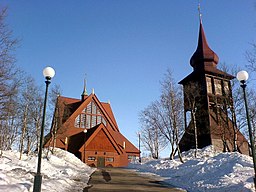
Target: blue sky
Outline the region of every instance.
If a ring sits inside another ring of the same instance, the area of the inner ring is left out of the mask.
[[[16,51],[17,65],[37,80],[39,85],[44,86],[43,67],[52,66],[57,73],[51,84],[60,84],[64,96],[76,98],[80,98],[83,88],[83,82],[86,74],[88,93],[94,88],[96,94],[101,101],[110,101],[114,113],[121,132],[136,145],[138,143],[136,133],[139,129],[138,113],[160,96],[160,81],[168,68],[172,69],[177,81],[181,80],[192,71],[189,61],[196,48],[199,28],[198,0],[79,0],[73,1],[69,0],[2,0],[0,5],[9,7],[7,22],[17,38],[21,39],[20,45]],[[209,45],[219,55],[220,61],[230,65],[237,64],[243,68],[246,63],[245,52],[251,49],[250,43],[256,42],[256,0],[201,0],[201,8],[204,28]]]

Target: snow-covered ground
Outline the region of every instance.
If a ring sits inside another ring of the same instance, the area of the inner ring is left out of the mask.
[[[198,151],[198,158],[194,159],[194,151],[192,150],[183,154],[184,164],[181,163],[178,158],[174,160],[149,160],[142,163],[132,163],[128,167],[144,173],[151,173],[156,174],[164,178],[166,182],[179,188],[182,188],[190,192],[210,191],[211,192],[245,192],[254,191],[254,186],[253,182],[254,172],[252,158],[248,156],[237,153],[217,153],[211,146]],[[56,148],[55,154],[48,157],[43,156],[42,163],[42,169],[41,171],[43,176],[42,191],[46,192],[75,192],[82,191],[87,185],[90,176],[94,170],[83,163],[72,154]],[[37,157],[32,155],[27,156],[23,153],[22,160],[19,160],[19,153],[14,151],[4,151],[3,156],[0,160],[0,192],[32,192],[33,188],[34,175],[37,168]]]
[[[54,155],[49,154],[48,159],[43,155],[42,161],[41,172],[43,176],[42,187],[42,191],[49,192],[66,192],[70,191],[75,192],[82,191],[87,185],[89,177],[94,170],[88,166],[83,163],[77,158],[72,154],[60,149],[55,149]],[[19,160],[19,153],[14,151],[3,151],[3,156],[0,160],[0,192],[32,192],[33,190],[34,175],[35,175],[37,168],[37,156],[30,155],[28,156],[23,153],[22,160]]]
[[[188,152],[182,154],[184,159],[185,163],[181,163],[178,158],[174,160],[149,160],[141,163],[131,163],[129,166],[130,168],[135,169],[141,172],[146,172],[153,173],[162,177],[165,179],[164,181],[172,185],[177,187],[182,188],[190,192],[199,192],[203,191],[210,192],[245,192],[254,191],[254,185],[253,181],[254,173],[252,158],[248,156],[237,153],[219,153],[215,151],[212,146],[203,149],[198,151],[198,157],[194,159],[194,151],[192,150]]]

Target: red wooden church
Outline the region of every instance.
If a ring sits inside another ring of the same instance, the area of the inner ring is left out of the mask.
[[[121,134],[111,108],[110,103],[101,102],[94,93],[94,92],[88,95],[85,87],[80,99],[69,98],[61,96],[58,97],[57,100],[51,131],[45,138],[45,143],[44,147],[54,146],[68,151],[72,153],[84,162],[90,166],[97,167],[122,167],[127,166],[130,160],[139,157],[140,151],[126,138]]]

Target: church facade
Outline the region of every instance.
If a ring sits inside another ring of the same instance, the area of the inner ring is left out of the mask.
[[[207,42],[203,27],[201,17],[200,22],[198,42],[197,48],[190,60],[190,64],[193,68],[193,72],[178,83],[183,85],[185,128],[185,132],[179,144],[181,151],[186,151],[190,149],[194,149],[195,147],[202,148],[212,144],[218,151],[238,151],[244,154],[249,154],[249,146],[246,139],[239,130],[236,123],[236,118],[233,101],[231,81],[235,77],[223,71],[218,69],[217,66],[219,59],[216,53],[211,50]]]
[[[126,138],[121,133],[115,119],[110,103],[101,102],[94,93],[94,92],[88,95],[85,86],[81,99],[77,99],[60,96],[57,99],[51,130],[49,134],[45,138],[44,147],[57,147],[72,153],[82,161],[92,167],[124,167],[128,165],[129,161],[140,156],[140,151]]]

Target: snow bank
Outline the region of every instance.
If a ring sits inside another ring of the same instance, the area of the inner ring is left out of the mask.
[[[198,157],[194,159],[194,150],[189,151],[182,154],[185,161],[185,163],[181,163],[177,157],[175,160],[153,160],[139,164],[130,164],[129,167],[140,171],[153,173],[165,178],[165,181],[172,185],[188,190],[190,192],[211,191],[209,192],[230,191],[238,191],[245,192],[254,191],[254,185],[253,181],[254,173],[252,158],[248,156],[237,153],[219,153],[214,150],[212,146],[210,146],[198,151]]]
[[[252,158],[248,156],[237,153],[217,153],[212,146],[198,151],[198,158],[194,158],[194,150],[182,154],[185,163],[181,163],[178,158],[171,160],[150,160],[141,164],[137,163],[130,164],[129,167],[144,172],[156,174],[164,178],[166,182],[174,186],[188,190],[190,192],[200,192],[205,191],[209,192],[230,191],[238,191],[245,192],[254,191],[254,186],[253,182],[254,172]],[[56,148],[55,154],[48,157],[43,156],[42,161],[42,167],[41,171],[43,176],[42,191],[53,192],[57,192],[70,191],[75,192],[82,191],[87,185],[90,176],[94,170],[83,163],[72,154]],[[3,156],[0,160],[0,191],[7,192],[32,192],[34,177],[37,167],[37,157],[32,155],[23,155],[22,160],[19,160],[19,153],[14,151],[4,151]]]
[[[42,191],[52,192],[67,191],[72,191],[76,192],[81,191],[86,187],[90,176],[94,170],[82,162],[72,154],[66,151],[59,149],[55,149],[54,155],[50,153],[47,159],[44,152],[41,167],[41,172],[43,177],[42,186]],[[37,168],[37,156],[33,155],[28,156],[23,154],[22,159],[23,160],[19,160],[19,153],[16,151],[3,151],[3,156],[0,160],[0,191],[9,192],[25,192],[32,191],[33,189],[34,176],[36,172]]]

